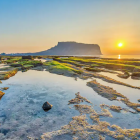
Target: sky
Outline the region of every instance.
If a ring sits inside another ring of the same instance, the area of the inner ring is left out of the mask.
[[[0,0],[0,53],[15,53],[36,52],[43,51],[55,46],[58,42],[65,41],[74,41],[83,43],[94,44],[98,44],[101,48],[102,54],[140,54],[140,0]],[[124,46],[120,48],[116,45],[121,42]]]

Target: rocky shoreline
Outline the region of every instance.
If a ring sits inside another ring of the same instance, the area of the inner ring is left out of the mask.
[[[8,79],[16,74],[18,71],[23,69],[24,66],[24,70],[23,72],[25,72],[30,69],[32,70],[43,71],[49,71],[50,73],[54,73],[60,75],[68,76],[69,77],[73,77],[76,79],[78,77],[82,79],[97,78],[107,82],[125,86],[128,87],[138,89],[140,89],[140,87],[133,86],[120,81],[118,81],[107,76],[102,75],[97,72],[89,71],[78,66],[76,66],[72,64],[66,63],[67,59],[64,64],[62,60],[61,62],[60,59],[54,59],[54,60],[42,63],[41,61],[31,60],[23,60],[19,59],[14,63],[9,65],[9,67],[1,68],[0,71],[3,71],[1,72],[0,73],[0,80],[4,80]],[[108,100],[113,100],[119,97],[125,98],[122,94],[118,93],[112,89],[112,88],[101,85],[94,80],[95,81],[88,82],[87,85],[92,87],[97,93],[104,97],[110,99]],[[123,74],[119,74],[120,77],[124,77],[125,75],[130,76],[128,72],[125,72],[123,76]],[[19,68],[19,64],[21,65],[24,64],[26,64],[20,68]],[[124,100],[122,100],[123,102],[127,104],[128,101]],[[18,64],[17,62],[19,62],[20,63]],[[57,60],[59,61],[54,61]],[[31,66],[32,63],[32,68]],[[98,65],[93,65],[96,66]],[[138,108],[137,111],[139,110]],[[28,67],[27,65],[28,63]],[[130,106],[130,103],[129,104]]]
[[[88,139],[92,137],[96,139],[104,140],[105,139],[102,133],[113,138],[118,139],[125,139],[123,140],[138,138],[140,134],[140,129],[123,129],[116,125],[112,125],[108,122],[100,121],[100,117],[114,117],[109,110],[119,113],[123,111],[131,113],[136,114],[140,112],[140,104],[131,102],[127,97],[120,93],[115,90],[111,87],[103,85],[97,82],[100,79],[106,82],[120,85],[140,90],[140,87],[131,85],[114,79],[99,73],[103,71],[109,72],[114,74],[118,74],[118,78],[119,77],[126,79],[132,75],[128,71],[121,74],[112,70],[106,70],[97,65],[92,65],[89,69],[89,65],[83,65],[78,63],[74,64],[73,62],[69,63],[67,59],[64,64],[63,61],[57,61],[57,59],[50,61],[44,62],[33,60],[25,60],[19,59],[17,60],[13,60],[17,62],[11,64],[11,60],[7,63],[10,67],[0,68],[0,80],[6,80],[18,73],[18,71],[27,72],[28,70],[45,71],[56,74],[75,78],[76,81],[78,77],[79,78],[84,80],[91,79],[91,81],[87,82],[87,86],[91,87],[97,94],[109,100],[114,100],[119,101],[125,104],[129,109],[123,108],[119,106],[101,104],[100,106],[101,112],[96,112],[93,108],[93,103],[84,97],[81,96],[79,92],[75,94],[75,98],[68,101],[68,106],[73,104],[74,109],[78,111],[81,114],[78,116],[74,116],[69,124],[64,126],[58,131],[48,132],[43,134],[40,139],[45,140],[51,139],[56,136],[65,134],[72,135],[73,140],[83,139]],[[5,94],[3,91],[8,89],[8,87],[0,88],[0,100]],[[88,114],[93,122],[93,124],[89,124],[87,121],[87,116]],[[138,72],[136,74],[132,74],[136,76],[140,76]],[[35,140],[35,138],[29,137],[27,138],[30,139]],[[95,77],[97,80],[93,80]],[[134,111],[129,110],[133,109]],[[115,129],[113,130],[110,129]]]

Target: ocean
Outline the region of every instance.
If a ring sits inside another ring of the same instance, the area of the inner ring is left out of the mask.
[[[109,58],[122,59],[140,59],[140,55],[100,55],[101,58]]]

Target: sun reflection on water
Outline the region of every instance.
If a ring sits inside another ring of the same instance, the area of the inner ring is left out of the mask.
[[[118,55],[118,59],[121,59],[121,55]]]

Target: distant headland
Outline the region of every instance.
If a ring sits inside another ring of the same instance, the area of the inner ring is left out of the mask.
[[[87,44],[83,43],[71,42],[57,42],[59,43],[55,46],[47,50],[39,52],[33,53],[23,53],[9,54],[6,55],[10,55],[19,55],[17,56],[22,55],[62,55],[60,56],[67,55],[71,55],[69,56],[73,55],[71,56],[76,55],[102,55],[100,47],[98,44]]]

